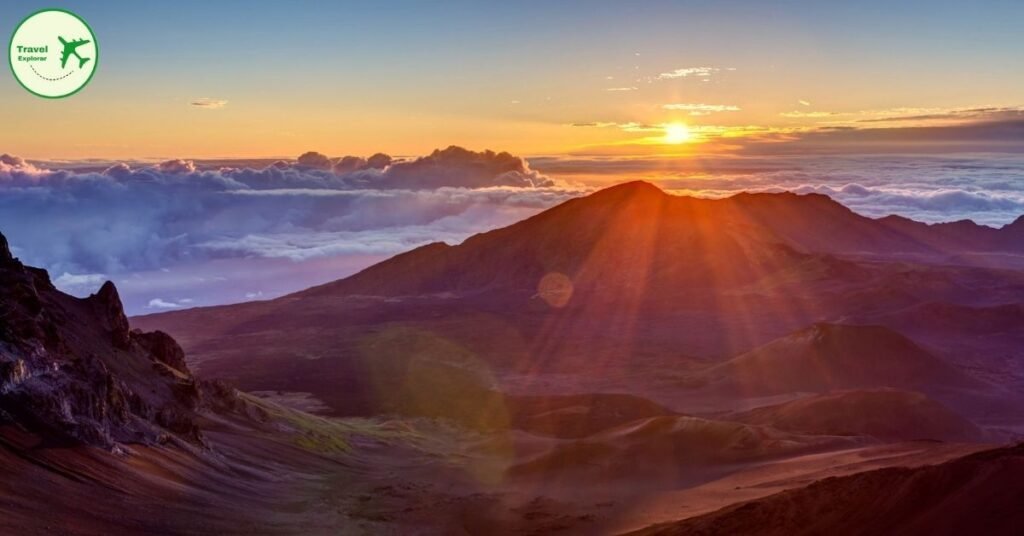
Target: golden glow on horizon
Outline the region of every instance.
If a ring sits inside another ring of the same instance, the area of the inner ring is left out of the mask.
[[[664,143],[676,145],[691,141],[692,135],[689,127],[682,123],[670,123],[664,126]]]

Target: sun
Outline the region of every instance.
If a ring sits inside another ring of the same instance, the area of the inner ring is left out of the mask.
[[[664,142],[668,144],[681,144],[691,140],[691,131],[687,125],[680,123],[671,123],[664,126]]]

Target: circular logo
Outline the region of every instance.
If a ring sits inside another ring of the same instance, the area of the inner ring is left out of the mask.
[[[9,63],[16,80],[29,92],[44,98],[61,98],[70,96],[82,89],[91,79],[97,67],[99,52],[96,37],[84,20],[69,11],[58,9],[45,9],[32,14],[22,21],[14,31],[9,46]]]

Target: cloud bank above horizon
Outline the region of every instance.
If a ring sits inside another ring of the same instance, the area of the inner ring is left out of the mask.
[[[79,295],[93,291],[103,279],[143,275],[156,279],[170,279],[173,271],[221,260],[251,260],[252,269],[266,261],[276,266],[341,257],[375,260],[434,241],[458,242],[481,230],[509,224],[580,193],[531,169],[525,161],[508,154],[449,147],[419,158],[401,160],[380,154],[367,157],[330,158],[312,151],[291,162],[280,161],[261,168],[221,166],[213,168],[188,160],[171,160],[144,166],[116,163],[102,170],[49,169],[6,154],[0,157],[0,227],[24,261],[50,270],[59,286]],[[124,293],[132,311],[176,307],[192,296],[172,300],[164,296],[134,296]],[[239,289],[233,302],[267,295],[258,286]],[[325,273],[315,282],[351,274],[352,265],[337,273]],[[224,274],[197,274],[204,284]],[[231,272],[250,269],[241,263],[233,263]],[[314,281],[304,276],[293,291]]]
[[[825,193],[868,217],[898,214],[929,222],[969,218],[990,225],[1006,224],[1024,212],[1024,158],[1015,155],[938,157],[923,156],[662,158],[548,157],[526,160],[506,153],[449,147],[418,158],[394,158],[388,155],[332,157],[309,151],[293,161],[278,161],[258,166],[250,162],[207,162],[178,159],[149,164],[33,163],[8,155],[0,156],[0,226],[23,261],[49,269],[58,287],[81,296],[94,291],[105,278],[117,282],[130,312],[135,314],[190,306],[268,298],[345,276],[389,256],[435,241],[457,243],[476,233],[511,224],[568,199],[617,182],[646,178],[675,193],[717,198],[741,191],[787,191]]]

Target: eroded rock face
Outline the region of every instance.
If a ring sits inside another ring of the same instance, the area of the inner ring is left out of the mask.
[[[161,331],[147,332],[143,332],[139,330],[134,330],[130,332],[130,338],[143,348],[149,352],[159,361],[181,372],[188,374],[189,370],[186,363],[184,351],[176,341],[169,335]]]
[[[202,435],[194,417],[204,405],[203,385],[189,373],[181,347],[166,333],[131,331],[115,286],[108,282],[89,298],[80,299],[61,293],[52,284],[45,270],[25,266],[11,255],[6,239],[0,234],[0,422],[13,422],[50,443],[81,443],[115,450],[119,444],[182,442],[202,445]],[[232,407],[237,397],[233,389],[218,385],[209,405]]]
[[[0,363],[0,393],[5,393],[15,389],[25,381],[29,376],[28,369],[23,359],[16,359],[9,362]]]

